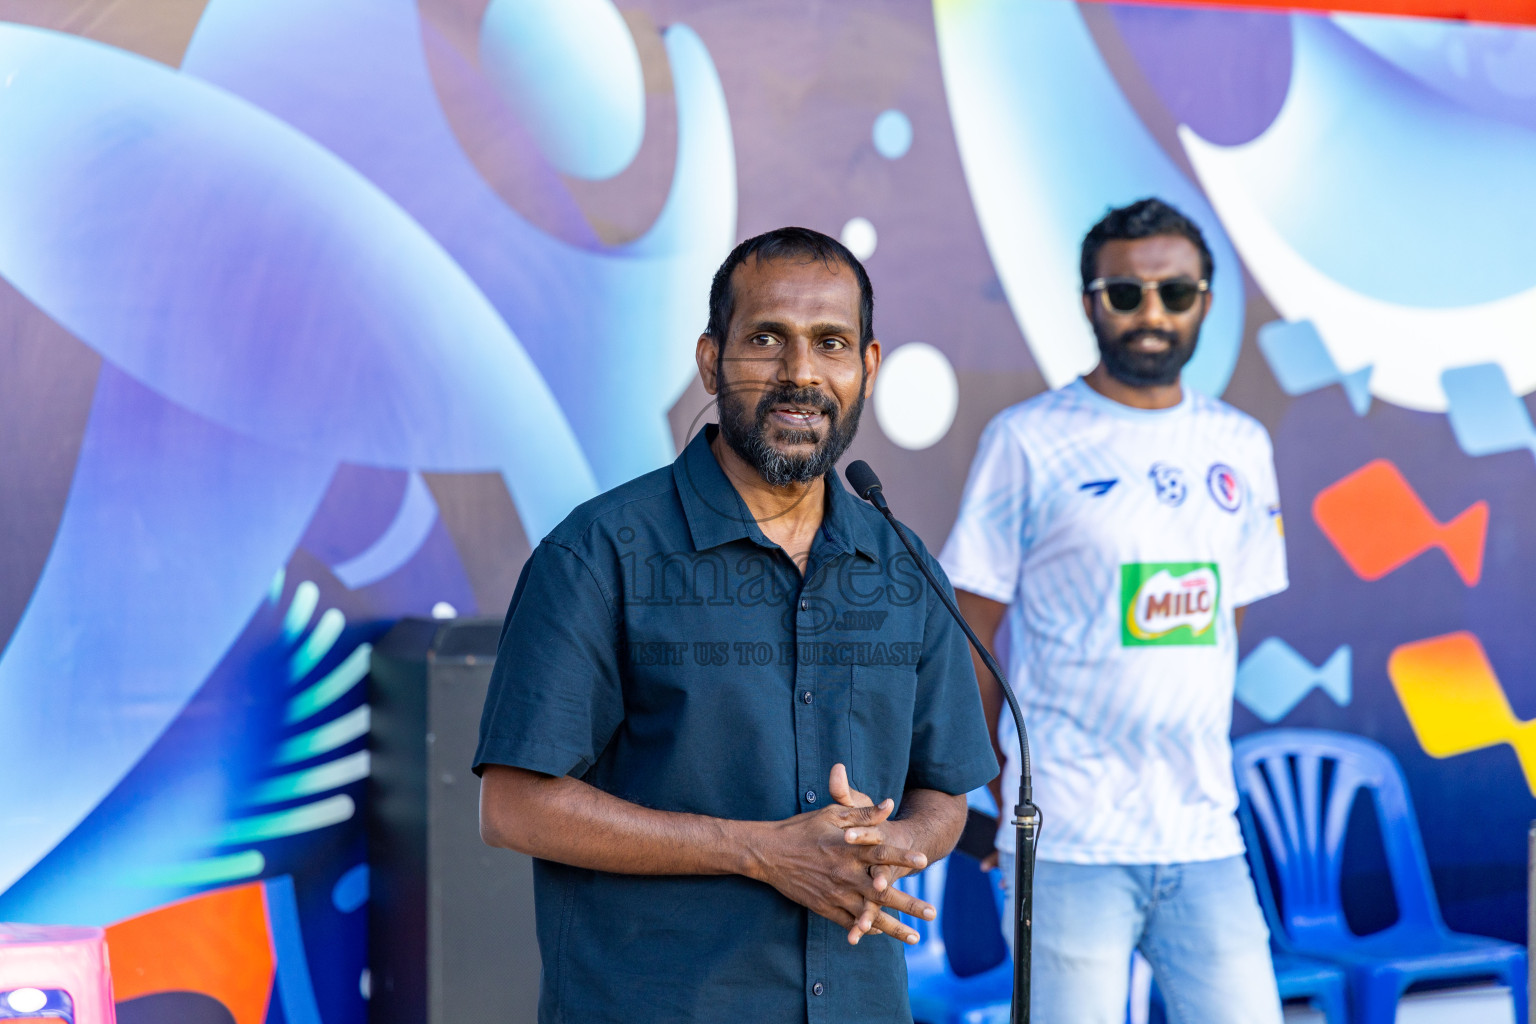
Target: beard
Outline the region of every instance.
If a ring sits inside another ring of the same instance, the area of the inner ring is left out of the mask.
[[[862,375],[857,399],[845,414],[841,414],[834,400],[819,389],[811,387],[766,386],[753,409],[749,409],[750,393],[745,389],[732,387],[724,381],[718,401],[721,435],[735,453],[755,468],[770,486],[777,487],[808,483],[828,473],[846,451],[855,436],[864,403],[864,379]],[[827,418],[824,434],[813,429],[776,429],[777,441],[787,445],[813,444],[815,448],[804,454],[786,453],[775,447],[769,438],[769,414],[775,405],[793,405],[816,409]]]
[[[1099,323],[1094,323],[1094,330],[1105,369],[1116,380],[1133,387],[1144,387],[1170,385],[1177,381],[1182,370],[1194,353],[1199,331],[1198,323],[1185,338],[1177,332],[1151,329],[1133,329],[1108,338]],[[1143,336],[1161,338],[1170,344],[1163,352],[1140,352],[1129,348],[1132,341]]]

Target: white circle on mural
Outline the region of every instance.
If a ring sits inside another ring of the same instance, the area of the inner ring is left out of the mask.
[[[861,261],[868,260],[875,251],[878,239],[875,227],[867,218],[855,217],[846,222],[840,234],[840,241]]]
[[[951,364],[939,349],[923,342],[911,342],[894,349],[882,362],[876,382],[873,400],[876,419],[881,429],[894,444],[909,450],[921,450],[932,446],[944,437],[952,425],[958,408],[958,382]]]

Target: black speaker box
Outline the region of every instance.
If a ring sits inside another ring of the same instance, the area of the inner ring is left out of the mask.
[[[531,858],[482,844],[478,830],[478,780],[471,771],[480,717],[499,636],[500,619],[425,620],[407,618],[382,637],[372,651],[370,684],[372,769],[368,806],[370,877],[370,1024],[465,1024],[495,1020],[499,1024],[535,1024],[541,963],[535,935]]]

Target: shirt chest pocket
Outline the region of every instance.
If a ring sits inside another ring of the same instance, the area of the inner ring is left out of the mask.
[[[915,669],[909,666],[853,665],[851,671],[849,729],[850,773],[853,787],[869,795],[876,803],[888,797],[900,802],[908,771],[913,728],[917,679]]]

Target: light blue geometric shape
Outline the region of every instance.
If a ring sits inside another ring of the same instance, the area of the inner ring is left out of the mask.
[[[283,632],[284,639],[290,642],[296,641],[306,630],[318,605],[320,594],[318,586],[313,581],[305,580],[297,584],[288,610],[284,617]]]
[[[319,1011],[310,974],[292,877],[286,875],[264,881],[267,919],[276,961],[276,992],[287,1024],[323,1024]]]
[[[635,41],[620,12],[607,0],[490,0],[480,25],[479,64],[509,107],[517,113],[547,159],[563,173],[587,179],[606,179],[627,168],[640,148],[644,132],[645,105],[643,71]]]
[[[1299,13],[1291,17],[1294,59],[1289,90],[1280,114],[1258,140],[1238,148],[1246,154],[1245,185],[1251,202],[1303,260],[1342,287],[1396,305],[1420,308],[1454,308],[1492,302],[1536,287],[1536,262],[1511,247],[1511,240],[1536,235],[1536,205],[1530,202],[1531,181],[1536,177],[1536,131],[1483,115],[1450,100],[1395,67],[1327,18]]]
[[[49,558],[0,662],[0,720],[7,730],[0,751],[0,887],[3,892],[82,821],[161,737],[268,599],[274,566],[286,563],[329,485],[335,462],[323,456],[264,443],[177,408],[104,361],[69,494]]]
[[[1448,401],[1447,418],[1458,443],[1465,453],[1474,457],[1501,453],[1526,448],[1536,455],[1536,427],[1524,402],[1514,394],[1501,367],[1493,362],[1449,369],[1442,373],[1441,383]]]
[[[888,109],[879,114],[873,123],[872,140],[877,151],[884,157],[891,160],[899,159],[909,151],[913,140],[913,129],[909,118],[902,111],[895,109]]]
[[[333,888],[332,901],[337,910],[343,913],[349,913],[358,909],[367,902],[369,895],[370,869],[368,863],[361,863],[346,871],[338,880]]]
[[[289,679],[295,682],[301,679],[323,660],[332,648],[346,626],[345,616],[339,609],[329,608],[323,613],[313,629],[303,642],[291,655],[289,661]]]
[[[677,106],[677,146],[670,192],[654,222],[642,237],[624,245],[576,244],[547,234],[506,203],[476,167],[446,116],[426,55],[441,43],[429,37],[432,23],[413,0],[209,0],[181,65],[182,75],[203,79],[275,115],[338,154],[412,216],[470,277],[511,328],[559,403],[558,415],[573,429],[598,487],[611,487],[671,462],[677,451],[667,414],[695,377],[694,342],[705,322],[710,278],[736,240],[736,176],[730,118],[719,76],[700,36],[677,21],[662,32]],[[524,524],[530,538],[543,537],[553,524]],[[400,461],[391,465],[442,470],[446,467]],[[521,513],[524,496],[513,494]]]
[[[585,456],[539,370],[482,292],[419,223],[350,166],[294,127],[195,77],[80,37],[0,24],[0,76],[10,76],[0,114],[0,273],[48,315],[109,361],[172,402],[239,433],[334,462],[447,471],[502,470],[529,536],[542,536],[597,489]]]
[[[1370,380],[1373,367],[1367,366],[1341,377],[1339,382],[1346,394],[1352,408],[1357,416],[1364,416],[1369,410],[1371,402]]]
[[[387,577],[406,564],[426,540],[437,520],[438,510],[430,491],[420,474],[414,471],[409,474],[406,489],[396,515],[384,533],[367,549],[354,557],[332,567],[335,576],[350,589],[355,590]]]
[[[989,252],[1017,322],[1048,385],[1058,388],[1094,366],[1099,353],[1080,301],[1079,255],[1083,234],[1111,208],[1155,195],[1174,205],[1198,225],[1214,258],[1213,300],[1194,355],[1183,372],[1182,383],[1199,393],[1218,398],[1229,382],[1240,350],[1245,303],[1243,277],[1237,255],[1211,204],[1151,134],[1106,63],[1077,4],[1060,0],[972,0],[935,5],[936,27],[948,105],[970,192]]]
[[[1465,108],[1536,130],[1536,32],[1527,27],[1493,25],[1420,17],[1385,17],[1378,15],[1333,14],[1331,21],[1373,52]]]
[[[360,645],[339,665],[324,677],[289,700],[284,719],[287,724],[295,724],[320,712],[342,697],[365,678],[369,668],[372,648],[370,644],[365,643]]]
[[[1280,638],[1270,637],[1260,643],[1238,667],[1235,697],[1267,723],[1273,724],[1283,718],[1315,687],[1322,690],[1341,706],[1348,706],[1352,697],[1352,648],[1343,644],[1319,667],[1315,667]]]
[[[1290,322],[1276,320],[1259,327],[1257,342],[1282,390],[1293,396],[1334,384],[1341,384],[1356,415],[1363,416],[1368,412],[1371,400],[1369,385],[1372,368],[1368,366],[1347,374],[1341,373],[1326,345],[1313,324],[1307,320]]]

